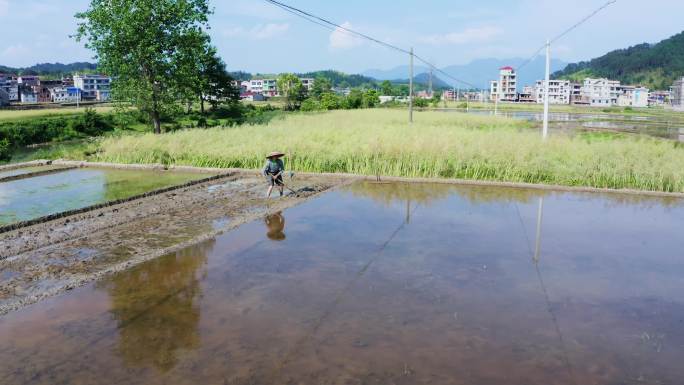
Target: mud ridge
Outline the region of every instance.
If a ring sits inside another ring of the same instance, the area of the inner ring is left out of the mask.
[[[137,200],[143,198],[149,197],[199,184],[232,176],[232,172],[227,174],[215,175],[210,177],[192,181],[182,184],[155,190],[125,198],[106,202],[77,209],[66,211],[45,216],[0,227],[0,234],[30,226],[78,214]],[[0,255],[0,260],[3,258]]]
[[[79,167],[71,166],[66,167],[62,167],[48,170],[39,171],[28,173],[16,175],[8,176],[9,177],[0,178],[0,183],[30,178],[40,176],[52,174],[76,169]]]

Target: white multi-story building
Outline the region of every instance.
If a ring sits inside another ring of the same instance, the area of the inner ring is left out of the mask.
[[[549,104],[569,104],[570,102],[573,89],[571,81],[566,80],[549,80]],[[538,80],[535,85],[536,102],[542,104],[545,102],[545,80]]]
[[[670,101],[673,108],[677,110],[684,111],[684,77],[676,81],[675,81],[671,89],[671,94]]]
[[[77,74],[73,76],[74,86],[81,89],[82,99],[89,99],[101,101],[107,101],[99,99],[97,97],[109,99],[109,93],[111,89],[111,78],[103,75],[90,75],[92,74],[80,75]]]
[[[33,89],[29,87],[24,87],[26,88],[21,88],[19,92],[20,94],[20,102],[23,103],[38,103],[38,95]]]
[[[10,102],[15,101],[19,101],[19,87],[18,83],[12,76],[8,75],[4,75],[0,74],[0,87],[7,95]]]
[[[59,103],[74,103],[80,101],[81,93],[78,87],[58,87],[50,90],[51,94],[52,102]]]
[[[5,90],[1,88],[0,89],[0,106],[5,106],[10,104],[9,96]]]
[[[269,97],[273,97],[278,95],[277,80],[275,79],[263,79],[262,82],[262,89],[261,93],[265,96]]]
[[[587,78],[583,81],[582,93],[591,106],[612,106],[617,104],[620,91],[620,82],[603,78],[599,79]]]
[[[269,97],[279,96],[279,91],[277,87],[277,79],[254,79],[247,81],[241,81],[240,86],[241,94],[260,94]],[[315,80],[312,78],[299,78],[307,92],[311,90]]]
[[[310,78],[300,78],[300,80],[307,91],[307,92],[312,90],[315,80],[316,79]]]
[[[26,75],[22,76],[17,77],[17,83],[20,85],[28,87],[33,86],[39,85],[40,84],[40,80],[38,76],[35,76]]]
[[[507,66],[500,69],[499,78],[500,79],[490,82],[490,95],[492,101],[515,101],[517,96],[517,75],[512,67]]]
[[[649,93],[649,89],[644,87],[622,86],[619,90],[617,105],[623,107],[648,107]]]
[[[671,95],[670,91],[655,90],[650,92],[649,93],[649,106],[663,106],[670,102]]]

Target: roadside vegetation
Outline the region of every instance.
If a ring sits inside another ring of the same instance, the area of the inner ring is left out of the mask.
[[[125,163],[157,163],[212,167],[260,168],[264,154],[277,149],[288,153],[287,166],[297,171],[354,173],[358,174],[415,177],[432,177],[550,184],[621,189],[625,188],[658,191],[684,192],[684,148],[676,142],[637,136],[554,135],[544,142],[529,123],[504,118],[430,112],[417,112],[415,124],[409,125],[405,111],[370,109],[355,111],[334,111],[322,113],[299,113],[272,120],[269,124],[228,128],[190,129],[162,135],[147,134],[104,138],[96,143],[91,160]],[[82,154],[70,154],[76,158],[83,158]]]

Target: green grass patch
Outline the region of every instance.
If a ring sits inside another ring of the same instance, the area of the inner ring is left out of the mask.
[[[572,136],[557,134],[543,141],[529,123],[506,118],[453,113],[417,112],[414,124],[408,124],[406,111],[374,109],[305,114],[292,114],[264,125],[185,130],[163,135],[150,134],[105,138],[98,143],[99,149],[91,158],[95,160],[124,163],[167,163],[205,167],[221,167],[258,168],[262,166],[264,154],[274,150],[284,151],[289,155],[286,159],[287,167],[300,171],[323,172],[341,172],[370,175],[455,178],[610,188],[684,192],[684,149],[669,141],[637,136],[602,136],[591,134]]]

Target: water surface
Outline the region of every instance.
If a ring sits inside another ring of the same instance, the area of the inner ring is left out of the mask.
[[[173,171],[152,171],[82,168],[62,172],[1,183],[0,188],[0,225],[38,218],[47,215],[80,208],[109,201],[125,198],[157,189],[167,187],[202,178],[207,174],[177,172]]]
[[[615,114],[592,112],[581,113],[575,112],[549,112],[550,130],[575,132],[592,131],[605,131],[632,134],[639,134],[668,139],[684,141],[684,113],[679,119],[668,115],[658,116],[659,115]],[[508,111],[504,110],[496,112],[496,116],[502,116],[539,123],[543,122],[543,111]],[[486,110],[470,109],[468,113],[479,115],[494,115],[494,110]]]
[[[684,241],[679,233],[684,224],[683,201],[615,195],[552,193],[527,190],[435,185],[359,184],[325,195],[203,243],[0,318],[0,384],[73,384],[108,383],[145,384],[512,384],[528,385],[641,384],[679,384],[684,376],[684,264],[681,257]]]

